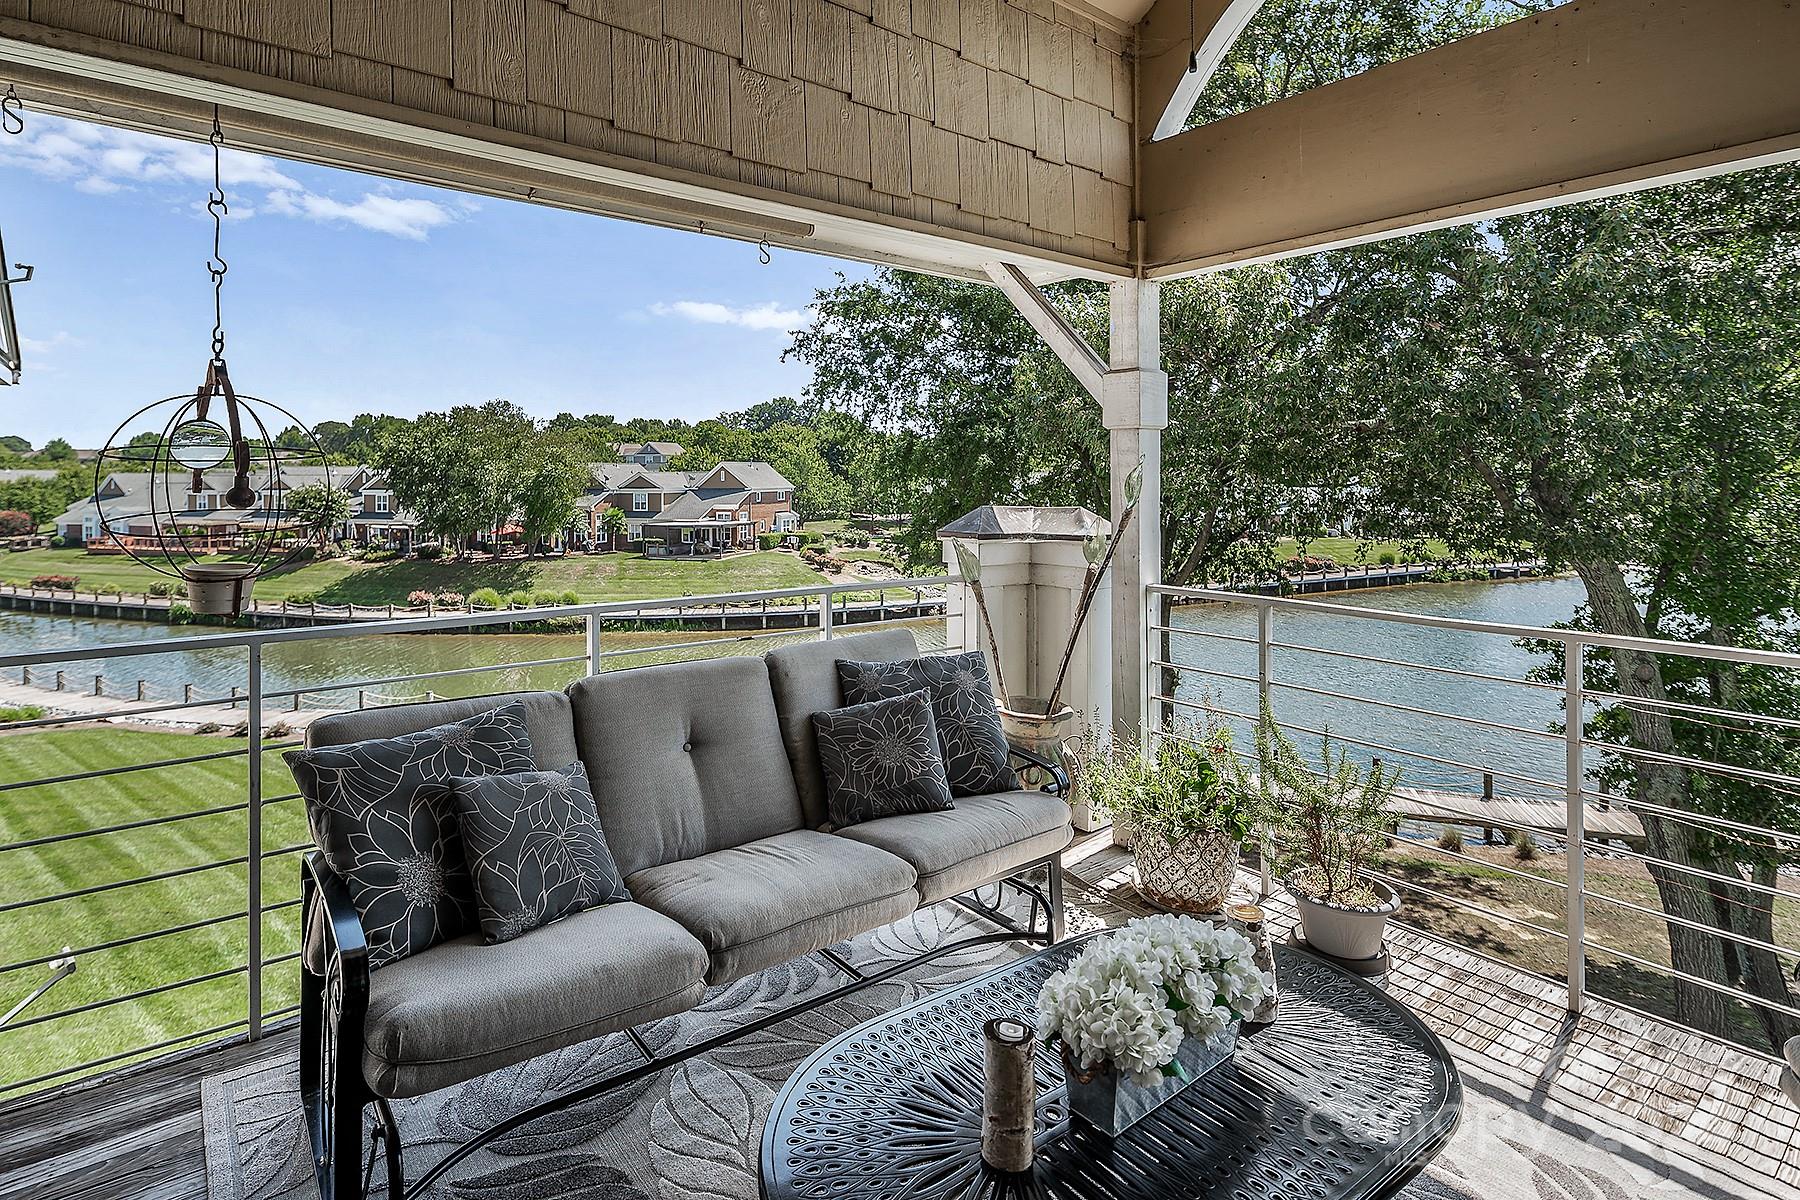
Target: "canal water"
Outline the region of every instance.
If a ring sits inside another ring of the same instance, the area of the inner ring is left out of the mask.
[[[1578,580],[1562,579],[1409,586],[1319,597],[1345,613],[1281,612],[1274,620],[1273,678],[1325,692],[1469,717],[1530,731],[1514,733],[1288,688],[1273,693],[1282,722],[1493,770],[1499,795],[1539,794],[1561,775],[1562,746],[1547,730],[1561,716],[1560,690],[1525,686],[1526,671],[1544,661],[1502,636],[1432,630],[1351,616],[1356,610],[1379,609],[1542,627],[1570,618],[1583,595]],[[579,633],[515,633],[379,634],[268,644],[264,656],[265,687],[274,692],[494,664],[495,671],[368,687],[370,703],[421,697],[427,689],[443,697],[561,686],[582,672],[580,663],[527,667],[509,665],[585,653]],[[178,699],[188,683],[198,696],[219,696],[244,683],[244,648],[183,650],[182,640],[219,629],[0,611],[0,654],[148,641],[166,642],[169,653],[123,658],[102,655],[62,666],[69,689],[90,692],[96,672],[104,675],[106,693],[129,698],[142,678],[150,701]],[[1176,610],[1171,648],[1173,661],[1255,678],[1255,646],[1205,635],[1256,636],[1253,607],[1197,604]],[[701,654],[761,652],[785,639],[726,640],[720,645],[672,652],[653,648],[708,637],[694,631],[613,633],[603,634],[603,649],[635,652],[607,659],[611,668]],[[1351,745],[1360,758],[1376,754],[1403,769],[1404,783],[1459,791],[1480,790],[1480,773],[1415,757]],[[1255,685],[1184,670],[1177,696],[1245,714],[1256,711]],[[307,697],[308,707],[353,707],[357,700],[353,690]],[[921,644],[942,645],[942,624],[920,622]],[[1252,736],[1249,721],[1226,718],[1246,749]],[[1420,665],[1495,677],[1499,682],[1421,669]],[[33,682],[49,684],[54,672],[39,667]]]
[[[1493,772],[1495,794],[1531,798],[1560,797],[1564,747],[1549,726],[1561,720],[1561,688],[1529,685],[1527,672],[1550,661],[1501,635],[1432,629],[1353,615],[1371,609],[1537,627],[1568,620],[1585,597],[1579,580],[1565,577],[1486,583],[1419,585],[1318,597],[1344,613],[1288,610],[1273,615],[1271,678],[1280,685],[1272,691],[1272,706],[1283,725],[1330,731],[1358,759],[1377,757],[1401,769],[1404,785],[1479,793],[1484,769]],[[1171,625],[1192,632],[1172,635],[1170,660],[1223,674],[1182,671],[1176,697],[1244,715],[1257,712],[1256,684],[1221,676],[1256,676],[1256,616],[1252,606],[1206,604],[1178,609]],[[1253,740],[1250,721],[1228,716],[1223,721],[1246,750]],[[1310,755],[1317,753],[1317,736],[1295,735],[1296,745]],[[1427,710],[1488,723],[1478,724],[1406,710]],[[1183,706],[1181,716],[1204,721],[1204,712]],[[1249,638],[1249,644],[1212,635]]]

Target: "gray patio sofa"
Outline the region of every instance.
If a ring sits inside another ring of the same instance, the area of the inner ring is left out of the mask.
[[[307,951],[303,963],[301,1082],[324,1200],[363,1195],[363,1109],[374,1107],[374,1139],[384,1142],[391,1197],[425,1192],[443,1170],[509,1129],[953,950],[1022,937],[1049,943],[1063,937],[1059,855],[1073,838],[1061,771],[1018,750],[1018,761],[1049,780],[1040,788],[956,799],[954,810],[883,818],[834,832],[827,830],[825,788],[809,715],[839,705],[838,660],[897,660],[918,654],[909,631],[887,631],[781,647],[767,654],[620,670],[581,679],[567,689],[388,707],[320,718],[307,731],[308,746],[332,745],[423,730],[521,700],[539,770],[585,764],[603,831],[633,900],[588,910],[495,946],[468,934],[370,971],[360,924],[343,886],[315,853],[302,870]],[[806,1002],[521,1112],[471,1140],[409,1189],[402,1182],[399,1139],[386,1102],[443,1088],[550,1051],[686,1011],[711,987],[816,952],[844,974],[845,984]],[[875,974],[863,974],[830,948],[953,896],[995,924]],[[1006,880],[1030,900],[1025,924],[971,892]]]

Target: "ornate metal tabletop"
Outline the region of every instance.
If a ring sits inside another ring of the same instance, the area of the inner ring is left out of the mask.
[[[1282,1004],[1275,1024],[1243,1034],[1236,1055],[1114,1140],[1066,1117],[1061,1063],[1049,1054],[1038,1055],[1039,1133],[1037,1157],[1031,1172],[1004,1176],[981,1162],[982,1024],[995,1016],[1032,1014],[1042,981],[1074,956],[1084,939],[1073,939],[848,1031],[821,1048],[796,1071],[776,1099],[765,1128],[760,1176],[766,1200],[846,1200],[1179,1198],[1218,1200],[1359,1200],[1396,1194],[1448,1140],[1461,1114],[1462,1086],[1443,1044],[1417,1018],[1379,989],[1310,955],[1284,947],[1276,949]]]

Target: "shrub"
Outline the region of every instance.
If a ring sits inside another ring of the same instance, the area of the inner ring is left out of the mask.
[[[166,598],[185,595],[185,589],[179,585],[172,582],[157,581],[149,585],[146,590],[147,595]]]
[[[0,707],[0,724],[41,719],[46,715],[46,710],[39,706],[33,705],[19,705],[15,706]]]
[[[760,550],[772,550],[779,545],[782,535],[777,533],[758,533],[757,538],[757,545]]]
[[[429,561],[442,558],[446,552],[442,544],[436,543],[417,546],[414,552],[418,559]]]
[[[249,723],[247,719],[239,722],[230,729],[229,735],[233,737],[243,737],[247,738],[249,734]]]
[[[277,721],[266,728],[263,735],[269,739],[278,739],[287,737],[293,734],[294,730],[292,725],[285,721]]]
[[[289,605],[311,606],[318,603],[319,597],[317,591],[302,591],[289,594],[287,598]]]
[[[193,623],[195,615],[192,609],[184,603],[177,602],[171,604],[168,611],[168,619],[171,624],[182,624]]]
[[[444,590],[437,593],[436,599],[437,605],[445,607],[462,607],[465,603],[465,597],[463,593],[451,590]]]
[[[51,537],[50,543],[53,548],[65,548],[68,544],[67,538],[60,534],[56,534]]]
[[[469,606],[475,608],[498,609],[506,604],[506,599],[496,590],[490,587],[482,587],[469,594],[468,599]]]
[[[79,576],[56,574],[42,574],[32,578],[30,586],[36,588],[43,588],[61,590],[73,590],[79,582]]]
[[[219,724],[215,722],[204,722],[195,729],[195,734],[206,735],[217,734],[221,732],[223,727]]]
[[[506,598],[506,604],[510,607],[530,607],[532,603],[532,593],[522,590],[518,590],[510,593]]]
[[[563,593],[544,590],[531,593],[530,602],[531,607],[546,607],[555,606],[564,602]]]
[[[435,603],[437,599],[436,594],[428,590],[414,590],[408,594],[407,601],[409,605],[417,607],[429,606]]]
[[[1395,566],[1398,562],[1398,557],[1396,553],[1392,551],[1382,551],[1378,557],[1378,564],[1384,566]]]
[[[562,592],[559,598],[559,602],[566,605],[572,605],[582,603],[582,597],[576,592],[571,590]]]
[[[29,534],[34,531],[35,525],[30,514],[21,510],[9,509],[0,511],[0,536],[16,536]]]
[[[1464,838],[1460,829],[1453,827],[1446,827],[1439,834],[1436,840],[1439,848],[1450,852],[1461,853],[1464,849]]]
[[[1524,830],[1515,831],[1511,841],[1514,857],[1521,862],[1526,862],[1534,860],[1539,856],[1539,848],[1533,836]]]

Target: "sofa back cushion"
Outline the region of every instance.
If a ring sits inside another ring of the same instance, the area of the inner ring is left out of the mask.
[[[569,685],[578,755],[586,767],[605,839],[623,876],[801,828],[802,811],[781,738],[767,671],[755,657],[735,657],[604,672]]]
[[[918,653],[912,633],[903,627],[844,637],[786,645],[770,651],[764,659],[778,714],[781,735],[808,827],[819,828],[828,821],[826,786],[818,755],[816,736],[811,719],[813,713],[843,707],[836,664],[843,660],[884,661],[914,658]]]
[[[309,749],[402,736],[464,719],[515,702],[521,703],[535,770],[557,770],[578,760],[569,701],[563,693],[543,691],[500,694],[434,702],[386,706],[334,714],[318,718],[306,729],[305,743]]]

